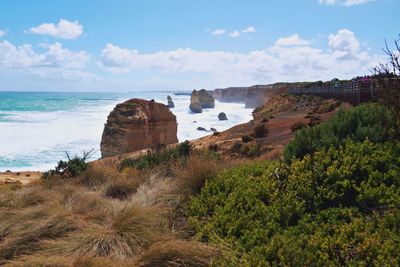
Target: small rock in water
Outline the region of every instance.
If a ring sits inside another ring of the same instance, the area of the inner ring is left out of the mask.
[[[218,114],[218,119],[221,120],[228,120],[228,119],[225,113],[223,112],[222,112]]]
[[[197,127],[197,130],[200,131],[208,131],[203,127]]]
[[[212,127],[209,129],[213,132],[217,132],[217,129]]]
[[[193,123],[197,123],[197,121],[193,121]]]

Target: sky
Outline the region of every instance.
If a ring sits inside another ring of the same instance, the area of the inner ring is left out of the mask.
[[[400,0],[217,0],[188,1],[184,0],[100,0],[92,1],[70,0],[38,0],[32,1],[15,0],[0,2],[0,91],[101,91],[114,92],[135,91],[211,89],[233,86],[246,86],[284,81],[311,81],[338,78],[345,79],[368,74],[373,66],[386,60],[382,48],[386,39],[390,43],[400,36]]]

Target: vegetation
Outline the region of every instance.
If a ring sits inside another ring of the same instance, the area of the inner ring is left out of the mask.
[[[337,147],[344,142],[348,138],[358,141],[363,141],[367,139],[379,143],[390,139],[394,126],[394,121],[392,113],[384,106],[376,104],[367,104],[359,106],[348,111],[341,110],[328,121],[313,127],[304,128],[300,130],[296,131],[294,140],[289,143],[285,150],[284,155],[285,161],[288,162],[296,158],[301,159],[306,155],[323,148],[328,148],[332,145]]]
[[[400,212],[396,211],[400,203],[400,146],[391,143],[375,144],[367,140],[361,144],[349,140],[338,148],[333,147],[316,152],[313,156],[308,155],[301,160],[296,160],[289,166],[271,162],[267,162],[238,167],[220,174],[214,179],[207,182],[200,195],[194,199],[190,207],[191,221],[195,228],[199,239],[216,244],[226,241],[239,257],[223,260],[219,266],[241,265],[246,266],[288,265],[295,266],[324,265],[390,265],[399,261],[396,251],[400,248],[398,226],[400,222]]]
[[[136,159],[132,159],[128,158],[121,161],[121,169],[129,167],[134,167],[138,169],[149,169],[162,164],[167,164],[175,160],[183,159],[187,158],[192,150],[192,146],[188,140],[184,142],[179,144],[173,148],[169,148],[161,147],[157,148],[145,155]]]
[[[44,178],[48,178],[55,175],[64,177],[65,178],[75,177],[88,168],[88,164],[87,161],[93,154],[94,150],[90,150],[92,151],[86,152],[84,151],[82,156],[75,155],[72,159],[66,151],[66,155],[68,160],[66,161],[60,160],[54,170],[50,170],[44,173],[43,176]]]
[[[259,123],[261,124],[256,125],[253,130],[253,137],[257,138],[261,138],[265,137],[268,133],[268,130],[263,123]]]

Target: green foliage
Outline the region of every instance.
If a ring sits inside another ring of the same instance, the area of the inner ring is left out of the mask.
[[[189,141],[185,141],[177,145],[176,147],[168,149],[164,147],[156,149],[147,153],[147,154],[136,159],[132,159],[128,158],[122,160],[120,164],[120,168],[123,169],[129,167],[133,167],[139,169],[145,169],[152,168],[159,165],[164,164],[170,163],[172,161],[180,159],[184,159],[188,157],[193,148]]]
[[[212,180],[208,180],[201,193],[193,199],[189,211],[190,221],[196,230],[198,238],[206,242],[229,245],[237,257],[222,259],[216,266],[252,266],[287,265],[291,266],[382,265],[399,265],[400,257],[397,252],[400,248],[400,212],[398,208],[400,204],[400,145],[391,143],[375,144],[367,140],[361,144],[348,140],[338,148],[331,147],[306,156],[301,160],[295,160],[288,166],[281,163],[267,162],[237,167],[222,173]]]
[[[88,152],[83,151],[82,156],[75,155],[72,159],[66,151],[67,161],[61,160],[60,160],[55,168],[55,169],[44,172],[42,177],[45,179],[51,178],[53,176],[59,176],[65,178],[76,177],[87,169],[89,165],[87,161],[93,154],[93,150],[92,150]]]
[[[307,154],[312,153],[318,149],[331,147],[331,145],[338,146],[347,138],[361,142],[368,138],[370,140],[374,142],[383,142],[389,140],[394,124],[393,117],[388,109],[382,105],[374,104],[365,104],[347,111],[341,110],[327,122],[321,124],[314,127],[306,128],[296,131],[294,140],[289,143],[284,152],[284,158],[286,162],[290,162],[293,158],[302,158]]]

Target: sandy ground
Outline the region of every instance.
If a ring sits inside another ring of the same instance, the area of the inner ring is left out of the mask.
[[[20,172],[13,172],[7,171],[5,172],[0,172],[0,184],[11,184],[20,182],[24,185],[29,183],[40,178],[42,174],[41,172],[30,171]]]

